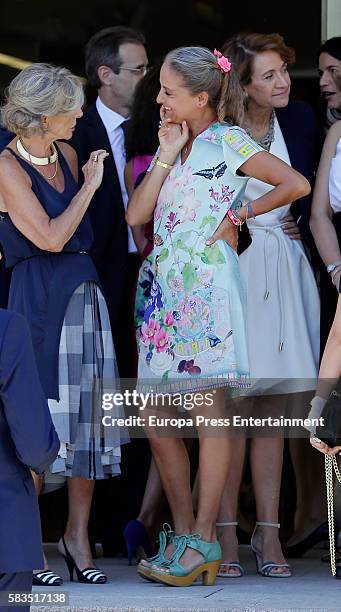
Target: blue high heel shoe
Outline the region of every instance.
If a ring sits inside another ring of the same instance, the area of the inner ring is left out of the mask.
[[[146,530],[143,524],[137,519],[134,519],[129,521],[125,528],[123,533],[127,549],[128,557],[128,561],[129,565],[132,565],[132,560],[135,555],[141,558],[146,557],[152,556],[152,548],[150,540]],[[143,552],[140,550],[143,549]]]

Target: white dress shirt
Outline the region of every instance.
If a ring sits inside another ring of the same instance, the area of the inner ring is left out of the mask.
[[[124,178],[124,172],[126,161],[124,134],[122,126],[126,118],[107,107],[98,97],[96,101],[96,107],[102,121],[106,129],[111,146],[120,184],[123,202],[125,209],[127,209],[128,198]],[[137,252],[137,250],[130,227],[128,226],[128,253]]]

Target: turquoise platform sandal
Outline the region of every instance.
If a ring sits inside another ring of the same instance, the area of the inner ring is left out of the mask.
[[[137,569],[138,574],[143,578],[147,580],[153,580],[150,576],[152,569],[155,569],[151,566],[156,566],[168,561],[167,560],[164,555],[168,544],[173,543],[174,539],[177,537],[171,527],[168,523],[164,523],[162,529],[159,533],[159,550],[155,556],[146,558],[145,560],[149,565],[145,565],[141,562],[138,564]]]
[[[203,541],[200,534],[190,534],[188,535],[177,536],[176,548],[170,560],[163,563],[157,568],[153,567],[150,575],[150,579],[163,584],[171,586],[191,586],[198,576],[202,575],[202,584],[205,586],[210,586],[214,584],[222,556],[221,548],[218,541],[212,542]],[[180,560],[187,547],[199,552],[203,557],[203,561],[194,568],[189,570],[181,565]]]

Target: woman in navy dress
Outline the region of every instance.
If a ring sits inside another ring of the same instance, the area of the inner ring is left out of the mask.
[[[98,275],[88,253],[92,243],[92,231],[86,210],[102,180],[103,165],[107,152],[103,150],[94,151],[83,168],[84,184],[79,191],[77,183],[77,155],[68,144],[57,141],[71,138],[77,119],[82,116],[83,92],[80,80],[65,69],[45,64],[34,64],[21,72],[10,84],[2,114],[4,125],[16,135],[0,156],[0,238],[8,268],[13,268],[8,307],[24,315],[30,326],[40,377],[61,442],[60,452],[45,478],[46,483],[68,479],[69,513],[65,533],[58,546],[67,563],[71,579],[75,568],[79,582],[106,583],[106,576],[94,567],[88,540],[88,521],[95,481],[117,474],[120,468],[120,434],[115,428],[101,425],[101,408],[104,379],[114,381],[117,377],[116,360],[106,305],[100,289]],[[35,572],[34,583],[55,586],[62,583],[61,578],[47,570],[47,564],[44,570]],[[36,489],[39,494],[43,483],[37,480]]]

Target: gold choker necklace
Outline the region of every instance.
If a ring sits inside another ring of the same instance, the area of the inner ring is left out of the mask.
[[[29,153],[24,146],[20,138],[18,138],[16,142],[16,147],[20,155],[26,160],[30,162],[35,165],[43,166],[54,163],[58,161],[58,153],[55,145],[51,142],[52,155],[47,157],[37,157]]]

